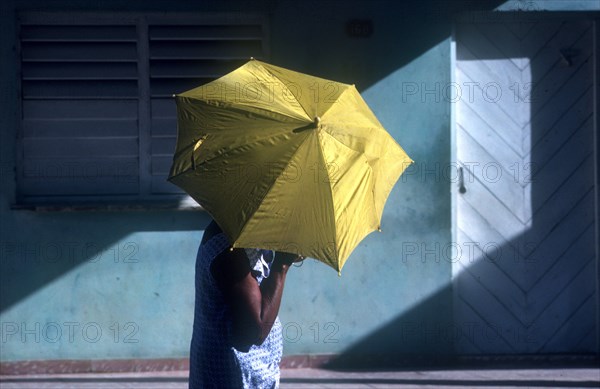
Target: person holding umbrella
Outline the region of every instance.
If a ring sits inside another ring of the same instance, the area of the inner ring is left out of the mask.
[[[196,293],[195,312],[190,357],[189,389],[204,388],[249,388],[256,389],[277,388],[279,384],[279,364],[281,360],[283,345],[281,326],[278,315],[287,272],[292,264],[305,258],[295,254],[256,249],[232,249],[229,240],[213,220],[205,230],[199,250],[196,265]]]
[[[340,273],[353,250],[366,235],[380,229],[384,205],[399,176],[413,161],[381,124],[362,98],[355,86],[312,76],[252,59],[239,68],[218,79],[174,96],[177,108],[177,143],[168,180],[188,193],[216,222],[207,227],[198,256],[196,271],[196,311],[190,363],[190,388],[277,388],[282,347],[281,326],[277,317],[286,276],[290,265],[304,256],[320,261]]]

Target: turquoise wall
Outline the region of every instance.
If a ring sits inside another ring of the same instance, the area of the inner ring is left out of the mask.
[[[451,180],[446,169],[451,158],[450,103],[444,96],[442,88],[450,82],[450,14],[455,11],[468,11],[473,2],[313,1],[214,2],[154,1],[57,1],[50,3],[43,1],[3,1],[0,16],[2,88],[0,95],[0,162],[1,174],[0,209],[0,359],[4,361],[42,359],[166,358],[187,356],[193,318],[193,271],[197,247],[208,218],[203,212],[169,210],[41,212],[13,209],[16,188],[14,179],[17,95],[15,10],[191,11],[264,12],[270,16],[271,63],[356,85],[388,131],[403,145],[416,164],[406,172],[391,194],[382,221],[383,232],[370,234],[351,256],[341,275],[312,260],[290,271],[280,314],[284,327],[285,355],[339,353],[349,356],[367,357],[374,354],[444,354],[452,352],[452,342],[438,334],[452,321],[451,264],[443,250],[451,240]],[[374,30],[370,38],[351,38],[344,33],[347,20],[371,19]],[[600,9],[598,1],[555,2],[535,2],[541,7],[548,3],[557,10],[568,10],[566,4],[575,4],[575,9]],[[503,1],[481,1],[477,6],[488,11],[502,5]],[[508,11],[517,9],[521,1],[503,5]]]

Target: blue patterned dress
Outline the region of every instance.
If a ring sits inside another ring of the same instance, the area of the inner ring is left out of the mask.
[[[215,257],[230,247],[227,237],[222,233],[218,233],[200,247],[196,263],[195,284],[196,282],[195,311],[190,356],[189,389],[227,389],[231,388],[268,389],[279,387],[279,364],[281,360],[283,346],[281,324],[278,316],[265,342],[258,346],[253,344],[248,352],[240,352],[231,346],[231,314],[210,270],[210,266]],[[260,282],[269,275],[270,266],[275,255],[271,250],[246,249],[254,277]]]

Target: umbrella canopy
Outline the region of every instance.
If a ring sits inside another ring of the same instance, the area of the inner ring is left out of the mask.
[[[412,160],[380,124],[354,86],[311,76],[251,59],[245,65],[214,81],[176,96],[178,119],[177,145],[169,180],[184,190],[212,216],[229,238],[233,247],[258,248],[290,252],[317,259],[340,271],[351,252],[366,235],[379,228],[385,202],[396,181]]]

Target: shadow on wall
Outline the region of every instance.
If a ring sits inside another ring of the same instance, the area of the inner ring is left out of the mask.
[[[12,234],[3,238],[0,266],[0,312],[4,311],[44,286],[80,265],[101,261],[118,262],[126,264],[130,260],[139,259],[144,242],[120,242],[132,233],[147,231],[198,231],[208,224],[211,218],[204,212],[139,211],[129,212],[57,212],[34,213],[30,211],[20,211],[12,213],[18,224],[25,225],[32,219],[31,226],[25,237],[6,231],[3,235]],[[169,258],[164,261],[177,259]]]
[[[490,23],[460,23],[457,27],[457,81],[489,85],[494,82],[510,99],[461,101],[456,102],[457,169],[462,167],[464,174],[463,189],[459,191],[458,181],[450,183],[456,192],[456,242],[440,242],[436,248],[406,241],[402,260],[453,263],[453,281],[418,305],[356,343],[328,364],[328,368],[382,368],[448,364],[456,361],[455,355],[573,355],[597,357],[597,264],[595,236],[594,175],[593,76],[592,22],[586,17],[548,18],[542,15],[517,16],[508,14],[503,19]]]

